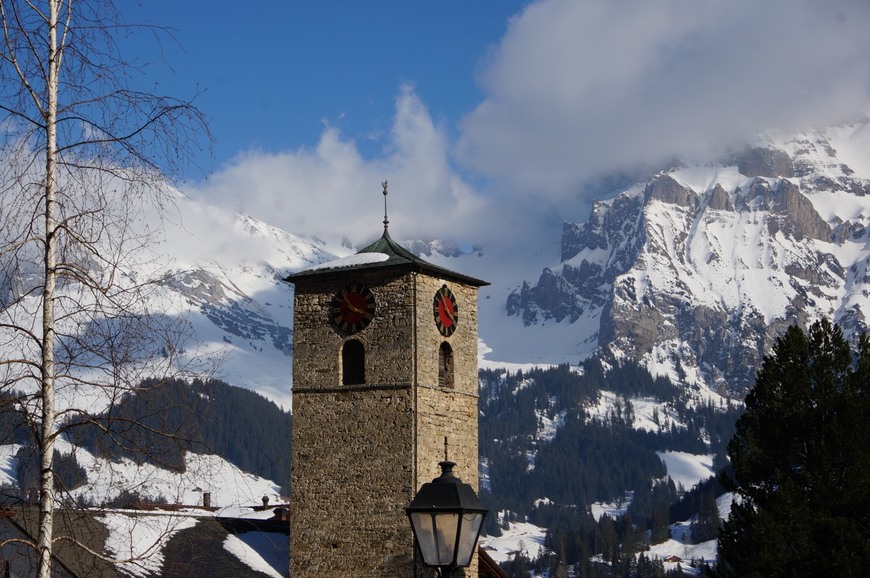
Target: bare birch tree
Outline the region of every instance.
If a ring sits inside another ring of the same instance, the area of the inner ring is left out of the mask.
[[[164,30],[147,27],[130,27],[110,0],[0,0],[0,224],[0,388],[13,397],[34,428],[39,455],[39,524],[37,545],[40,578],[50,576],[54,536],[53,518],[58,502],[54,480],[54,449],[63,424],[77,414],[88,416],[94,408],[112,405],[145,375],[158,374],[171,366],[177,330],[166,317],[148,310],[146,294],[150,287],[148,257],[135,249],[147,248],[156,232],[143,224],[143,213],[172,201],[161,179],[183,165],[207,131],[202,115],[189,100],[178,100],[135,89],[137,66],[126,61],[121,48],[126,36],[133,32],[160,35]]]

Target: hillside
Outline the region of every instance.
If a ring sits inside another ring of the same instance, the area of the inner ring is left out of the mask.
[[[680,160],[651,174],[607,181],[584,221],[566,213],[555,230],[542,231],[536,239],[559,238],[559,245],[539,244],[506,230],[503,246],[460,247],[448,240],[413,240],[402,243],[431,262],[493,283],[480,291],[480,439],[482,494],[501,515],[488,521],[490,535],[519,523],[536,525],[542,546],[557,551],[560,530],[586,536],[588,553],[579,543],[564,559],[626,555],[624,550],[597,551],[602,532],[636,540],[631,531],[659,533],[670,524],[687,523],[700,508],[700,497],[680,505],[681,493],[723,467],[723,450],[759,363],[783,328],[828,315],[851,335],[866,330],[870,293],[868,228],[870,213],[870,120],[855,124],[789,136],[769,136],[719,159]],[[165,413],[175,429],[195,424],[197,448],[167,448],[159,470],[133,453],[101,447],[90,432],[58,448],[77,496],[99,504],[116,498],[111,487],[171,501],[202,500],[203,485],[177,474],[199,463],[224,501],[237,504],[280,493],[286,477],[292,366],[292,286],[283,280],[290,273],[355,251],[340,239],[304,239],[256,220],[197,203],[176,191],[175,213],[165,220],[165,240],[149,249],[148,267],[125,272],[132,279],[155,281],[149,306],[184,326],[187,340],[177,354],[176,370],[185,385],[168,397],[186,404],[190,422]],[[0,305],[11,318],[33,309],[35,280],[26,270],[0,279]],[[20,421],[4,423],[6,481],[18,499],[27,492],[17,473],[28,460]],[[72,388],[59,396],[64,409],[84,402],[95,416],[108,405],[90,392]],[[602,511],[630,514],[633,524],[602,521]],[[255,405],[229,385],[262,395]],[[224,382],[220,394],[205,387],[213,376]],[[227,402],[217,412],[205,402],[219,397]],[[22,297],[19,311],[6,308],[12,297]],[[380,233],[379,214],[373,214],[372,237]],[[90,477],[96,471],[108,472],[109,483]],[[208,449],[226,459],[204,457]],[[255,490],[246,490],[250,472]]]
[[[654,378],[643,368],[628,361],[605,372],[597,361],[586,362],[579,369],[566,366],[513,372],[481,371],[480,453],[484,467],[481,488],[485,501],[500,515],[489,520],[486,529],[491,547],[499,548],[501,531],[513,526],[508,522],[526,522],[543,528],[544,543],[568,565],[601,554],[602,513],[608,512],[611,520],[624,524],[626,514],[639,534],[647,533],[646,541],[657,545],[671,537],[668,526],[696,515],[699,505],[686,491],[720,471],[726,463],[725,448],[743,406],[714,395],[689,392],[662,377]],[[587,542],[582,548],[559,553],[553,546],[560,531]],[[723,490],[707,486],[719,495]]]
[[[194,505],[202,504],[202,491],[213,492],[214,504],[223,507],[245,503],[259,503],[261,491],[274,497],[288,494],[290,414],[256,393],[217,381],[153,380],[142,384],[139,392],[127,396],[107,412],[70,419],[57,449],[57,474],[65,492],[89,505],[126,504],[138,501]],[[38,470],[32,433],[14,404],[4,404],[0,413],[0,428],[4,433],[0,446],[5,462],[5,499],[12,504],[29,500],[31,488],[35,488]]]

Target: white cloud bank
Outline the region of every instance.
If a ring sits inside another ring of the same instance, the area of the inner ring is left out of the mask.
[[[540,191],[558,196],[574,191],[578,183],[600,172],[678,155],[704,154],[759,131],[823,126],[866,110],[870,97],[870,4],[864,0],[656,0],[546,0],[533,3],[512,19],[508,31],[479,76],[487,98],[461,123],[460,156],[468,166],[511,188]]]
[[[192,192],[222,206],[232,207],[296,234],[318,235],[345,234],[354,244],[370,240],[381,233],[384,210],[384,201],[380,182],[389,180],[388,215],[391,235],[397,238],[440,236],[446,231],[452,234],[469,230],[483,203],[451,166],[448,159],[449,142],[444,129],[436,125],[412,88],[404,85],[397,96],[394,123],[383,154],[376,159],[364,159],[354,141],[345,140],[336,129],[326,126],[315,149],[305,148],[296,151],[267,154],[255,152],[245,153]]]
[[[379,182],[388,178],[390,232],[396,239],[434,237],[485,242],[510,235],[523,237],[519,229],[533,215],[547,219],[555,205],[584,219],[587,199],[577,198],[581,185],[597,174],[677,156],[688,157],[708,153],[760,131],[821,126],[870,110],[870,4],[866,0],[587,0],[539,0],[512,18],[501,42],[493,48],[477,73],[485,98],[455,127],[436,124],[413,87],[399,89],[393,126],[381,153],[366,159],[357,144],[327,125],[316,147],[277,153],[247,152],[199,185],[194,193],[301,235],[344,235],[357,244],[379,235],[384,208]],[[448,135],[459,129],[454,143]]]

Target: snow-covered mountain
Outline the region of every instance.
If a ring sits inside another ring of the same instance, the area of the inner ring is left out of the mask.
[[[870,119],[858,123],[790,136],[772,136],[716,161],[681,162],[593,203],[588,219],[580,224],[567,219],[562,226],[560,255],[555,247],[530,247],[527,240],[505,237],[506,247],[460,248],[447,241],[407,241],[403,243],[431,262],[493,282],[480,293],[481,365],[577,363],[598,352],[610,359],[629,358],[640,361],[655,373],[740,397],[750,385],[759,362],[783,327],[828,315],[850,332],[864,330],[870,293],[868,230],[870,204]],[[233,214],[177,193],[174,212],[162,223],[166,241],[149,248],[162,280],[152,308],[187,320],[194,336],[184,349],[186,360],[229,383],[257,391],[289,410],[292,366],[292,286],[282,280],[288,273],[353,252],[346,243],[301,238],[246,216]],[[16,291],[30,283],[26,274],[2,291]],[[129,271],[131,278],[149,273]],[[543,268],[537,280],[526,280]]]
[[[870,304],[868,225],[870,208],[870,119],[854,124],[789,136],[769,136],[722,159],[683,161],[593,203],[586,222],[564,220],[560,247],[528,247],[528,241],[505,237],[505,247],[461,248],[448,241],[405,240],[403,244],[431,262],[493,282],[480,293],[481,364],[485,365],[577,363],[594,354],[638,360],[656,374],[741,397],[773,340],[791,323],[803,324],[825,314],[851,332],[866,329],[865,311]],[[244,215],[235,215],[179,195],[176,203],[178,218],[164,221],[165,243],[151,249],[170,265],[162,272],[161,307],[188,319],[196,337],[187,353],[228,383],[253,389],[289,409],[292,347],[292,286],[282,280],[288,273],[354,252],[346,243],[301,238]],[[519,241],[525,252],[508,244]]]
[[[289,410],[292,367],[292,286],[282,279],[291,272],[334,258],[336,253],[327,250],[322,242],[303,239],[247,216],[229,213],[180,196],[177,201],[178,221],[164,221],[166,242],[152,249],[171,265],[161,272],[160,294],[163,307],[184,318],[191,328],[192,339],[186,356],[192,364],[229,383],[256,391]]]
[[[638,182],[611,198],[595,202],[586,223],[564,222],[559,263],[545,268],[536,281],[524,283],[506,299],[506,312],[530,327],[557,326],[563,332],[575,326],[577,335],[587,331],[586,349],[577,348],[575,356],[558,346],[559,360],[571,361],[588,354],[591,345],[609,359],[631,358],[680,383],[701,385],[739,397],[746,392],[765,353],[788,325],[828,316],[850,333],[866,330],[870,299],[868,224],[870,217],[870,125],[866,122],[787,137],[770,137],[716,162],[682,163]]]
[[[586,222],[563,222],[560,248],[538,247],[487,247],[461,248],[447,241],[406,241],[402,244],[434,263],[493,282],[480,292],[481,365],[487,367],[578,362],[597,353],[609,361],[632,359],[675,382],[741,398],[752,383],[756,369],[775,338],[791,323],[804,324],[825,315],[852,333],[867,330],[870,301],[870,222],[870,119],[859,123],[796,135],[768,137],[721,159],[683,161],[594,202]],[[159,273],[152,309],[184,319],[192,332],[181,359],[233,385],[255,390],[288,410],[291,404],[293,287],[283,280],[289,273],[354,252],[348,245],[301,238],[244,215],[236,215],[177,194],[175,212],[162,224],[166,241],[149,249],[155,270],[127,271],[132,279]],[[21,294],[34,281],[26,273],[0,288],[0,295]],[[265,491],[259,479],[253,496]],[[16,451],[3,452],[7,465]],[[221,484],[225,474],[218,473],[212,483]]]

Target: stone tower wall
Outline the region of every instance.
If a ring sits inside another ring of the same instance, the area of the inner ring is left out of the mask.
[[[478,491],[478,394],[477,355],[478,347],[477,288],[419,274],[417,285],[417,355],[418,361],[417,414],[416,490],[440,474],[438,463],[445,459],[445,437],[447,441],[447,458],[457,464],[454,471],[458,477]],[[434,324],[433,301],[436,292],[445,284],[453,293],[457,301],[459,313],[456,329],[450,337],[444,337]],[[438,352],[442,342],[447,342],[451,347],[454,357],[454,384],[452,388],[439,387]],[[478,576],[476,555],[472,565],[465,570],[465,576]]]
[[[368,273],[349,277],[320,279],[315,282],[296,283],[294,312],[294,360],[293,383],[294,391],[310,388],[335,388],[341,386],[341,346],[348,339],[357,339],[364,345],[366,352],[366,382],[371,383],[369,375],[381,385],[413,383],[414,359],[407,345],[413,343],[414,319],[411,313],[414,302],[412,278],[408,275],[400,276]],[[377,299],[375,317],[367,328],[352,335],[343,334],[332,325],[328,314],[333,296],[350,282],[365,284]]]
[[[478,478],[478,429],[477,425],[478,397],[477,355],[478,348],[477,289],[438,278],[420,275],[418,279],[416,312],[418,328],[417,338],[418,378],[417,447],[418,487],[440,474],[439,462],[444,460],[446,436],[448,458],[457,464],[455,471],[460,478],[477,490]],[[449,337],[442,336],[434,323],[433,297],[444,284],[454,293],[459,309],[458,321],[455,332]],[[438,372],[438,352],[442,342],[449,343],[454,355],[454,386],[450,388],[439,387]]]
[[[294,315],[293,417],[291,500],[291,574],[292,578],[381,577],[412,576],[413,537],[404,510],[422,484],[439,475],[438,463],[444,459],[444,437],[448,438],[449,459],[457,463],[456,474],[477,489],[477,289],[415,272],[393,273],[384,270],[318,277],[297,282]],[[334,294],[351,282],[365,284],[376,298],[376,315],[368,327],[348,337],[330,323],[329,310]],[[433,314],[433,297],[444,283],[453,291],[459,304],[460,319],[455,332],[448,338],[438,333]],[[342,386],[341,347],[348,338],[358,339],[365,348],[365,385]],[[454,358],[454,386],[448,389],[438,386],[438,350],[443,341],[450,343]],[[476,563],[466,575],[477,576]]]
[[[319,577],[330,578],[411,576],[413,539],[404,509],[414,494],[412,479],[413,400],[410,389],[393,391],[376,390],[294,395],[293,470],[291,485],[291,574],[294,578]],[[297,422],[311,424],[316,427],[295,427]]]

